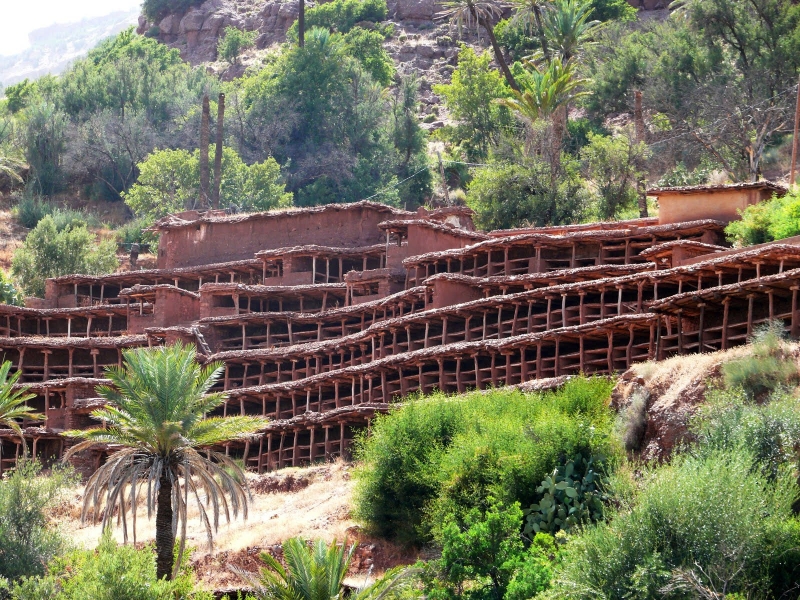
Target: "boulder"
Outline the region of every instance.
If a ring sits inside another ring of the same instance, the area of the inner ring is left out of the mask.
[[[189,11],[181,20],[179,27],[179,33],[184,34],[200,31],[206,18],[206,13],[198,9]]]

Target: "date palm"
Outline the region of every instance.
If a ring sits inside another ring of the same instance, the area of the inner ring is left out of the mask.
[[[190,496],[195,499],[210,544],[221,513],[229,520],[241,511],[246,519],[250,494],[244,474],[234,461],[211,448],[226,441],[248,437],[264,426],[265,420],[259,417],[204,417],[225,401],[224,393],[209,393],[222,371],[222,365],[216,362],[202,368],[196,361],[196,348],[179,344],[172,346],[123,350],[124,366],[107,368],[107,376],[114,386],[98,386],[97,391],[110,405],[92,412],[92,416],[103,423],[101,427],[64,433],[69,437],[84,439],[69,450],[66,457],[98,444],[121,447],[87,481],[82,514],[84,521],[92,508],[95,523],[102,516],[103,527],[110,525],[114,508],[119,507],[118,519],[127,542],[127,518],[130,509],[135,544],[136,528],[136,509],[143,495],[149,519],[155,511],[156,525],[157,574],[159,578],[172,577],[180,565],[185,545],[188,506]],[[174,561],[173,550],[180,526],[178,561]]]
[[[11,361],[4,361],[0,367],[0,424],[14,431],[21,439],[24,456],[27,456],[27,447],[19,420],[44,420],[45,416],[35,412],[33,408],[27,405],[27,401],[35,398],[35,394],[29,392],[27,387],[19,388],[15,387],[21,375],[21,371],[17,371],[12,374],[10,372],[12,365]]]
[[[301,538],[291,538],[282,544],[285,567],[271,555],[265,552],[260,557],[267,565],[258,575],[237,570],[237,574],[253,589],[256,598],[274,600],[339,600],[343,595],[343,583],[348,571],[355,545],[347,549],[335,541],[328,546],[323,540],[317,540],[310,545]],[[411,583],[409,576],[413,571],[403,568],[396,568],[389,571],[378,581],[371,585],[365,585],[349,596],[349,600],[382,600],[400,595]]]
[[[495,36],[492,21],[501,15],[502,11],[500,2],[489,0],[445,0],[442,4],[445,9],[436,16],[440,19],[447,20],[458,29],[459,33],[465,28],[478,30],[482,27],[486,32],[491,44],[497,62],[511,90],[519,91],[519,86],[510,70]]]
[[[514,20],[523,24],[527,30],[531,32],[535,30],[538,37],[541,49],[546,60],[550,61],[550,52],[544,25],[543,13],[551,6],[553,0],[512,0],[517,8],[514,16]]]
[[[599,20],[588,20],[593,10],[592,3],[581,0],[556,0],[544,16],[544,27],[547,37],[550,41],[551,50],[561,58],[562,62],[567,63],[579,54],[582,47],[588,43],[601,24]]]

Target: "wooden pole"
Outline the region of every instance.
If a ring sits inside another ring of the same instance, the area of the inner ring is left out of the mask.
[[[202,101],[202,114],[200,136],[200,156],[199,161],[200,183],[200,205],[203,207],[209,207],[209,158],[208,153],[210,138],[209,122],[210,120],[210,108],[208,95],[204,95]]]
[[[800,128],[800,78],[798,84],[796,107],[793,135],[791,165],[790,178],[789,182],[792,187],[795,183],[796,169],[797,161],[798,139],[798,131]]]

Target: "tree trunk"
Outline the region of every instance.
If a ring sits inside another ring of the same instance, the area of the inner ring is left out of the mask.
[[[220,93],[218,100],[218,113],[216,135],[216,143],[214,163],[214,183],[212,193],[212,205],[214,209],[219,209],[221,178],[221,171],[222,153],[224,126],[225,98],[225,94]]]
[[[305,0],[299,0],[298,32],[299,47],[304,47],[305,27]]]
[[[481,18],[480,22],[486,31],[488,36],[497,61],[504,76],[509,86],[514,90],[519,92],[520,90],[510,70],[497,41],[490,23],[485,18]]]
[[[172,483],[166,474],[161,475],[157,501],[156,526],[157,576],[158,579],[171,579],[173,569],[175,537],[173,529]]]
[[[549,49],[544,31],[542,20],[541,7],[534,4],[533,9],[534,17],[535,19],[540,43],[545,60],[549,63],[550,61],[550,54]]]
[[[200,137],[200,154],[199,161],[200,183],[200,205],[204,207],[209,207],[209,182],[210,178],[209,167],[210,120],[210,109],[208,96],[204,95],[202,103],[202,115]]]

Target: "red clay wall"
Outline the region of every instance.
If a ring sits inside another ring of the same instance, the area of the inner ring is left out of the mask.
[[[288,213],[285,217],[275,216],[232,222],[221,221],[211,222],[199,222],[195,225],[171,229],[161,234],[159,246],[158,268],[168,268],[194,266],[252,258],[255,253],[261,250],[315,244],[342,247],[368,246],[385,241],[385,236],[376,225],[392,217],[389,213],[365,207],[355,209],[304,213],[298,212]]]
[[[663,192],[658,196],[659,212],[659,224],[669,224],[704,219],[715,219],[725,221],[732,221],[739,218],[738,211],[769,198],[773,195],[773,191],[760,189],[744,189],[697,193]]]

